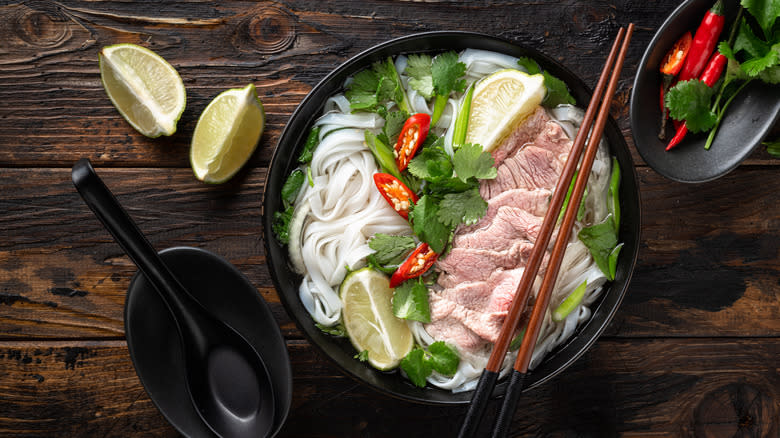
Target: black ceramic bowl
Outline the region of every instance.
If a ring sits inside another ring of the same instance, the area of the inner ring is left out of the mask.
[[[321,113],[327,98],[341,91],[346,79],[375,61],[397,54],[419,52],[437,52],[470,48],[489,50],[515,56],[531,56],[545,69],[566,82],[580,105],[586,106],[591,92],[574,74],[547,56],[530,48],[517,45],[505,40],[480,34],[460,32],[432,32],[407,36],[380,44],[350,59],[322,80],[306,97],[295,111],[282,134],[272,159],[264,195],[264,212],[263,225],[268,264],[279,295],[288,312],[311,342],[315,345],[347,374],[386,394],[408,400],[426,403],[445,404],[467,403],[471,397],[470,392],[456,394],[431,387],[417,388],[396,372],[380,372],[353,358],[356,353],[349,340],[329,336],[318,329],[298,298],[298,288],[301,278],[290,269],[286,247],[279,243],[272,233],[273,214],[282,208],[280,192],[286,177],[296,166],[296,158],[304,143],[311,124]],[[621,192],[623,218],[619,237],[625,244],[619,259],[616,279],[593,308],[593,316],[567,343],[554,351],[528,377],[529,388],[537,386],[563,370],[585,352],[607,325],[625,294],[637,256],[640,224],[640,207],[636,176],[628,148],[614,120],[610,119],[605,130],[613,153],[619,160],[623,173]],[[504,394],[506,383],[499,383],[493,395]]]
[[[681,144],[670,151],[664,150],[673,133],[672,127],[668,128],[666,142],[658,139],[661,117],[659,94],[662,79],[659,70],[662,59],[679,37],[689,30],[694,33],[706,11],[712,6],[714,0],[691,0],[685,2],[672,12],[660,27],[645,52],[637,71],[631,96],[630,119],[636,149],[648,165],[661,175],[676,181],[690,183],[706,182],[721,177],[735,168],[759,146],[780,116],[780,85],[771,86],[756,82],[749,85],[734,99],[726,113],[721,126],[709,150],[704,149],[707,134],[688,134]],[[726,26],[720,40],[728,39],[729,26],[737,15],[739,4],[738,0],[724,0]]]

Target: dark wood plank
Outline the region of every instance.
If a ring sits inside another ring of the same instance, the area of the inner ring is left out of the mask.
[[[780,343],[777,339],[757,340],[714,339],[692,340],[626,340],[606,338],[600,341],[567,371],[522,398],[512,428],[514,436],[615,436],[630,431],[631,436],[736,436],[732,434],[715,434],[719,430],[741,431],[742,436],[777,437],[780,408],[780,376],[765,367],[780,355]],[[177,436],[147,397],[135,374],[123,342],[37,343],[4,343],[0,343],[0,434],[18,436]],[[287,344],[292,358],[295,394],[290,415],[281,435],[287,437],[329,437],[336,436],[409,437],[454,436],[465,408],[420,405],[389,398],[343,375],[303,342],[291,342]],[[491,416],[497,405],[496,401],[489,406]]]
[[[633,19],[637,27],[613,110],[628,141],[632,143],[627,115],[632,78],[645,47],[665,15],[679,3],[671,0],[653,2],[565,0],[552,7],[546,2],[406,2],[401,5],[380,0],[324,2],[307,0],[282,3],[226,1],[216,6],[208,3],[168,2],[139,11],[133,3],[73,1],[66,4],[44,1],[17,3],[0,6],[0,29],[7,43],[0,60],[0,166],[69,166],[80,157],[89,157],[99,164],[124,167],[161,166],[189,167],[187,150],[198,115],[212,98],[225,89],[255,82],[267,112],[267,127],[251,165],[266,165],[283,127],[294,108],[318,81],[349,57],[382,41],[416,32],[454,29],[489,33],[544,51],[562,62],[590,84],[594,84],[616,29]],[[188,105],[180,121],[178,132],[169,138],[148,139],[135,132],[119,115],[105,95],[99,78],[97,58],[100,47],[121,42],[142,44],[160,53],[179,70],[188,92]],[[752,155],[747,164],[779,164],[762,150]],[[538,23],[556,23],[542,28]]]
[[[612,336],[780,336],[778,288],[780,235],[780,184],[772,168],[741,168],[725,177],[722,184],[681,185],[666,180],[647,168],[639,168],[642,203],[642,244],[636,270],[627,295],[608,332]],[[0,171],[0,206],[5,214],[0,215],[0,338],[29,338],[123,337],[122,310],[124,295],[135,268],[73,190],[68,169],[7,169]],[[251,279],[272,309],[286,336],[301,337],[280,303],[266,265],[262,241],[260,201],[266,173],[260,169],[250,169],[226,186],[201,185],[187,169],[97,169],[157,248],[186,245],[204,248],[225,256]]]

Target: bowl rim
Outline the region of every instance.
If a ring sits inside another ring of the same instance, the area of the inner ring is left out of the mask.
[[[418,403],[444,405],[469,404],[472,391],[457,394],[428,385],[422,389],[427,395],[421,395],[420,390],[396,375],[394,379],[403,380],[412,393],[402,393],[382,386],[359,375],[335,358],[316,339],[325,335],[315,327],[311,318],[302,322],[296,315],[295,307],[303,306],[295,293],[288,296],[278,276],[278,269],[287,269],[285,255],[279,261],[272,255],[287,251],[276,239],[272,231],[273,217],[272,210],[274,198],[279,198],[280,182],[272,177],[279,172],[283,172],[281,178],[285,179],[294,166],[289,166],[296,160],[288,160],[286,168],[280,170],[280,164],[290,156],[282,154],[289,150],[293,156],[302,146],[302,140],[313,122],[321,113],[325,100],[336,92],[329,91],[322,99],[323,90],[343,89],[343,80],[335,88],[332,83],[342,75],[350,76],[375,61],[385,57],[384,52],[410,43],[433,38],[438,42],[445,40],[470,41],[462,48],[473,47],[473,40],[504,47],[505,51],[486,49],[505,53],[509,50],[526,54],[513,56],[532,56],[543,68],[551,70],[572,88],[576,88],[589,99],[593,92],[579,77],[557,61],[534,48],[496,36],[476,32],[444,30],[415,33],[387,40],[361,51],[340,64],[313,87],[292,113],[281,134],[272,155],[263,192],[263,241],[267,262],[275,288],[286,311],[310,343],[348,376],[388,396]],[[605,131],[612,155],[619,156],[623,181],[629,184],[621,183],[621,200],[630,189],[636,200],[630,207],[632,222],[629,226],[624,220],[621,226],[621,239],[624,243],[623,262],[619,266],[620,283],[616,280],[607,288],[593,305],[591,319],[578,326],[575,335],[546,356],[540,367],[550,362],[553,355],[558,356],[572,348],[574,353],[558,363],[553,371],[534,379],[534,371],[530,372],[526,391],[536,387],[558,375],[583,355],[599,337],[614,316],[627,291],[638,256],[640,234],[641,206],[637,175],[628,146],[616,122],[610,114]],[[441,52],[448,47],[431,48],[427,43],[416,50],[392,51],[393,54],[416,52]],[[316,105],[313,118],[304,122],[300,121],[301,114],[307,111],[310,105]],[[502,396],[508,383],[504,381],[496,385],[492,397]],[[434,391],[446,393],[446,397],[429,398]],[[579,336],[587,329],[591,333],[587,339]],[[371,373],[388,374],[377,370],[370,369]],[[353,360],[351,361],[367,368],[371,367]],[[622,285],[614,292],[616,283]],[[580,344],[571,347],[576,339]],[[293,145],[285,148],[286,142]],[[626,159],[630,166],[624,166]]]

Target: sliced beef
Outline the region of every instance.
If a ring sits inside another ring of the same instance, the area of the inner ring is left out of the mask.
[[[503,206],[507,206],[521,209],[527,211],[533,215],[543,217],[548,209],[552,191],[545,189],[537,189],[533,190],[523,189],[510,189],[488,200],[488,207],[485,214],[476,224],[468,226],[461,226],[456,232],[459,234],[469,233],[488,226],[493,220],[499,208]]]
[[[553,152],[532,145],[528,145],[520,150],[517,154],[505,160],[497,169],[497,177],[492,180],[485,180],[480,186],[480,193],[484,199],[488,200],[506,191],[518,188],[522,189],[533,190],[541,188],[550,190],[554,189],[561,171],[562,167]]]
[[[438,269],[442,271],[438,279],[438,284],[445,288],[457,286],[462,283],[482,280],[486,280],[492,273],[498,270],[505,270],[525,265],[533,246],[530,241],[519,240],[512,243],[508,249],[501,251],[497,251],[490,249],[457,247],[452,249],[446,256],[437,262]]]
[[[548,123],[550,119],[546,111],[540,106],[536,111],[523,121],[518,126],[492,153],[496,166],[500,165],[506,158],[515,154],[522,146],[533,141],[541,133]]]
[[[501,251],[509,249],[515,241],[520,240],[535,241],[540,230],[543,219],[524,210],[506,206],[501,206],[490,225],[474,232],[462,234],[456,234],[453,239],[453,248],[461,247],[470,248],[490,248],[496,251]]]

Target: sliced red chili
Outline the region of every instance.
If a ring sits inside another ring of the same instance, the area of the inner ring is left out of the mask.
[[[390,281],[390,287],[396,287],[405,281],[411,279],[421,276],[433,265],[438,257],[438,254],[431,250],[427,243],[420,243],[417,247],[407,258],[392,275]]]
[[[375,184],[382,195],[393,208],[404,218],[408,219],[409,208],[412,204],[416,203],[418,199],[415,193],[394,176],[384,173],[377,173],[373,176]]]
[[[680,38],[668,52],[664,58],[661,64],[660,70],[662,74],[672,76],[672,77],[678,74],[682,68],[686,57],[691,47],[692,39],[692,35],[690,31],[688,31]]]
[[[429,131],[431,118],[428,114],[422,113],[417,113],[408,118],[404,124],[394,147],[394,153],[396,164],[400,171],[404,171],[420,146],[425,140]]]

